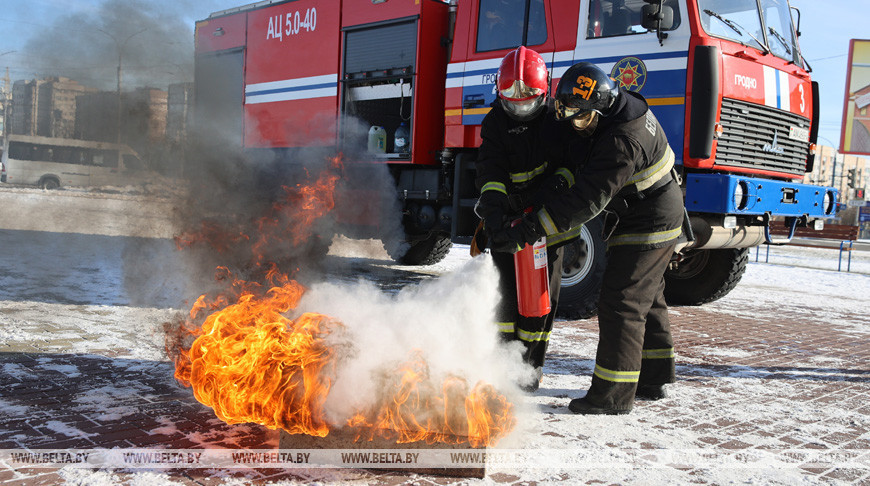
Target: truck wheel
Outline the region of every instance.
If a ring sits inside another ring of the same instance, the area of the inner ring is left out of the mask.
[[[439,262],[444,259],[452,246],[452,242],[449,236],[439,233],[433,233],[428,238],[410,243],[410,247],[404,255],[400,256],[391,253],[390,257],[402,264],[409,265],[431,265]]]
[[[57,189],[61,186],[57,179],[50,177],[47,178],[43,179],[39,182],[39,187],[46,190],[52,190]]]
[[[560,317],[568,319],[585,319],[596,315],[600,289],[606,264],[606,245],[601,236],[602,232],[602,218],[596,218],[583,226],[580,237],[566,245],[563,260],[562,280],[557,313]]]
[[[699,250],[687,252],[676,269],[666,271],[665,276],[666,285],[664,293],[668,304],[685,305],[699,305],[717,300],[725,296],[737,285],[745,271],[749,258],[749,248],[740,249],[725,249]]]

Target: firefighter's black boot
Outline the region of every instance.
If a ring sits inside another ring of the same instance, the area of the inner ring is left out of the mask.
[[[595,406],[584,398],[572,399],[568,407],[570,411],[576,414],[591,415],[622,415],[630,413],[631,409],[614,409]]]
[[[647,400],[651,400],[651,401],[663,399],[667,396],[663,385],[639,385],[636,391],[635,396],[636,399]]]
[[[538,390],[543,375],[543,371],[542,367],[536,367],[533,381],[527,383],[523,383],[519,385],[522,391],[529,393],[533,393]]]

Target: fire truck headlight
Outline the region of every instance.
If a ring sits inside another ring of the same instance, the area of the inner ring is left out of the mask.
[[[740,180],[735,186],[733,196],[734,205],[737,210],[744,210],[747,208],[749,197],[749,186],[747,182]]]

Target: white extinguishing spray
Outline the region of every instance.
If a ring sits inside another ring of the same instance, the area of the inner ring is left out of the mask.
[[[549,290],[548,261],[546,239],[544,235],[532,245],[526,244],[524,248],[514,254],[515,274],[519,314],[527,317],[539,317],[547,315],[551,309]],[[531,213],[531,207],[524,212]]]

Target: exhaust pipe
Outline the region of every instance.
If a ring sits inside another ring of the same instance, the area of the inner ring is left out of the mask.
[[[753,226],[739,225],[733,228],[724,227],[721,216],[691,215],[690,220],[695,239],[683,248],[685,249],[721,249],[748,248],[760,245],[765,242],[764,226]]]

